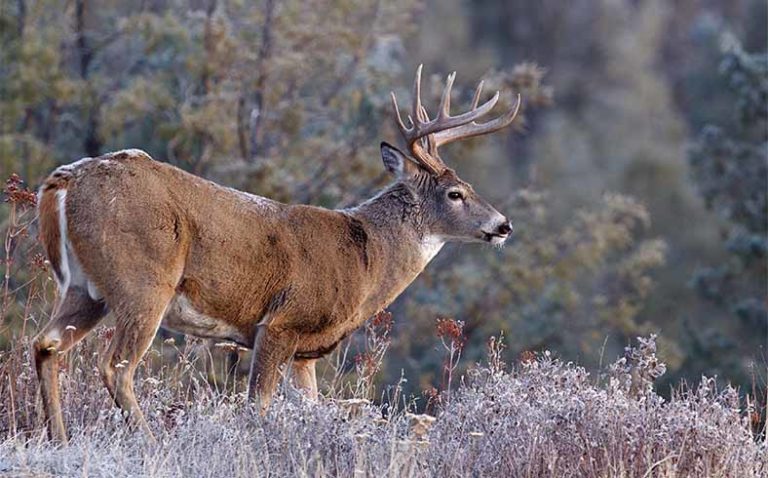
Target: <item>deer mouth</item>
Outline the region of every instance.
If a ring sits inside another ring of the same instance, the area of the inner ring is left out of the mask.
[[[494,233],[482,231],[483,236],[483,240],[493,245],[499,245],[505,242],[509,238],[510,234],[504,234]]]

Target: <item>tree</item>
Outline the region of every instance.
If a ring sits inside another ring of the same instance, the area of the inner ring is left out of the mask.
[[[692,176],[707,207],[725,221],[724,247],[728,254],[722,263],[699,269],[692,279],[694,287],[703,299],[730,311],[732,320],[724,331],[691,327],[691,348],[697,352],[691,359],[699,367],[714,360],[727,377],[741,377],[743,383],[748,383],[752,372],[749,365],[739,358],[746,352],[754,362],[768,343],[768,196],[768,112],[768,56],[765,52],[753,54],[746,53],[732,36],[725,36],[723,42],[724,51],[719,73],[726,79],[732,95],[734,118],[727,130],[719,125],[709,124],[702,129],[689,151],[689,159]],[[734,354],[735,346],[744,352]]]

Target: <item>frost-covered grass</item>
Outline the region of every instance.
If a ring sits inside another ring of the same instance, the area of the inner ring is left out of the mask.
[[[62,368],[62,402],[71,439],[67,447],[55,447],[45,437],[34,373],[24,343],[0,356],[0,475],[41,476],[580,476],[596,477],[647,476],[714,476],[755,477],[768,475],[768,447],[750,427],[749,416],[735,389],[716,390],[713,380],[706,379],[694,390],[679,389],[668,402],[652,391],[652,380],[663,371],[652,340],[643,340],[597,378],[576,365],[562,363],[543,353],[507,369],[499,359],[498,346],[489,355],[488,363],[474,367],[450,396],[450,400],[435,407],[436,420],[360,400],[322,398],[319,403],[308,402],[287,383],[266,416],[262,418],[235,383],[213,387],[186,352],[179,351],[175,365],[160,365],[160,350],[150,353],[137,378],[137,394],[159,441],[154,443],[127,429],[100,382],[95,366],[104,341],[103,333],[81,345]],[[403,403],[396,387],[389,393],[392,400]]]

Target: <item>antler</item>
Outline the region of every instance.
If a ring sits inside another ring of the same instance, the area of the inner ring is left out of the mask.
[[[434,174],[439,174],[445,170],[446,166],[439,157],[437,150],[439,146],[458,140],[490,133],[508,126],[517,116],[521,103],[521,98],[518,93],[515,107],[505,114],[485,123],[478,124],[474,121],[490,112],[500,98],[498,90],[493,97],[478,107],[484,81],[479,83],[475,91],[470,111],[456,116],[450,116],[450,96],[456,73],[451,73],[448,77],[442,94],[437,116],[431,121],[421,101],[420,92],[422,65],[418,66],[414,83],[412,112],[407,117],[411,126],[407,127],[401,117],[394,92],[390,93],[399,129],[415,159]]]

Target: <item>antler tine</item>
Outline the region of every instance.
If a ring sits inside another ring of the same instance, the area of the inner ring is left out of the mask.
[[[425,122],[429,122],[430,120],[428,113],[425,107],[421,106],[419,111],[419,115],[418,117],[420,121]]]
[[[437,132],[434,135],[434,147],[436,148],[442,145],[455,141],[494,132],[499,130],[511,124],[517,116],[522,102],[520,93],[518,94],[515,107],[503,115],[485,123],[479,124],[473,121],[451,129]],[[497,92],[494,98],[498,97],[499,93]]]
[[[413,88],[412,103],[413,101],[412,109],[412,113],[415,118],[418,122],[422,107],[420,95],[421,88],[420,87],[423,64],[420,64],[417,69]],[[414,129],[418,130],[416,121],[414,124]]]
[[[443,91],[440,104],[440,108],[438,112],[438,119],[450,117],[450,113],[451,91],[455,79],[456,73],[455,71],[448,75],[445,87]]]
[[[475,91],[472,102],[471,109],[473,110],[477,108],[484,84],[484,80],[481,80],[478,85]]]
[[[409,129],[405,125],[402,119],[397,102],[396,96],[394,92],[390,92],[392,104],[395,112],[396,120],[398,126],[402,134],[405,135]]]

